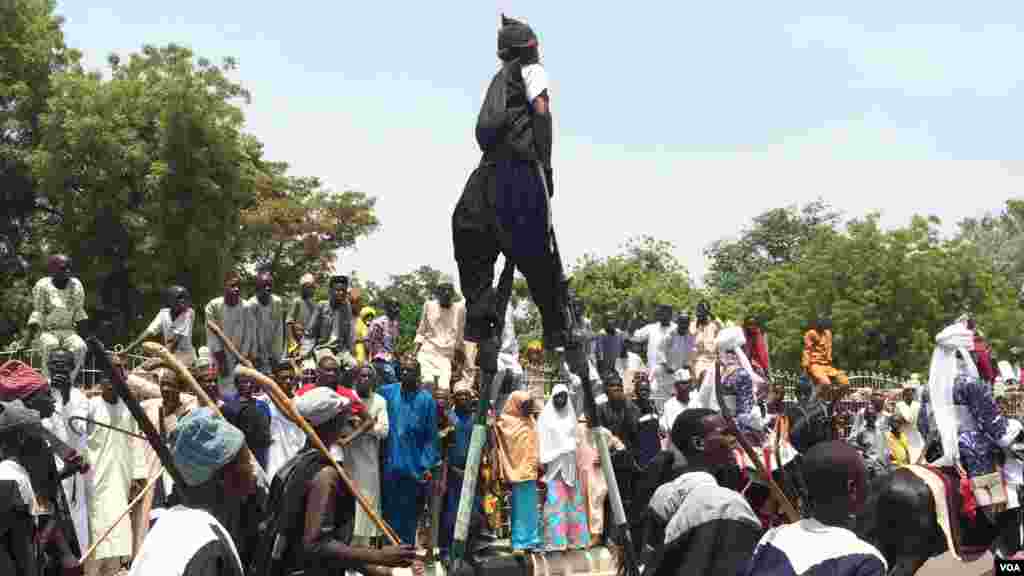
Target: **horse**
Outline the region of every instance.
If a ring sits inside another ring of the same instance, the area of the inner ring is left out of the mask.
[[[910,576],[916,573],[928,559],[942,554],[949,550],[946,537],[937,520],[935,499],[931,490],[924,480],[906,468],[897,468],[881,475],[871,483],[863,510],[857,517],[855,532],[878,549],[890,564],[889,576]],[[1001,556],[1008,557],[1021,551],[1021,508],[1001,512],[993,520],[978,510],[974,522],[950,512],[959,523],[952,530],[962,534],[961,543],[974,547],[977,552],[991,548],[998,549]],[[936,453],[934,442],[929,448],[929,456]]]

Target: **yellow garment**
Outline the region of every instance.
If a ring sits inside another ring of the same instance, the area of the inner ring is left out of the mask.
[[[911,464],[909,450],[909,444],[906,436],[903,432],[898,434],[890,431],[886,436],[890,454],[890,460],[893,465],[902,466],[906,466]]]
[[[538,476],[538,434],[534,420],[530,415],[523,412],[523,403],[531,398],[530,393],[523,390],[518,390],[509,395],[496,425],[498,442],[498,460],[503,477],[507,482],[514,483],[536,480]]]
[[[361,365],[366,364],[368,360],[368,355],[365,342],[369,335],[369,326],[376,315],[375,309],[368,306],[361,308],[360,313],[355,325],[356,338],[355,351],[355,357],[358,364]]]

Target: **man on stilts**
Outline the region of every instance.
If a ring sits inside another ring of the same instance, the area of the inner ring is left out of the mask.
[[[562,362],[558,352],[566,346],[569,315],[568,287],[551,224],[550,200],[553,190],[551,161],[552,139],[549,90],[546,73],[539,61],[538,38],[527,24],[502,16],[497,45],[501,67],[490,83],[477,123],[476,138],[484,156],[470,177],[452,216],[454,251],[459,270],[461,291],[466,299],[465,360],[468,367],[480,366],[480,407],[472,435],[451,553],[455,571],[465,558],[467,530],[482,446],[486,433],[485,417],[490,405],[491,389],[496,381],[498,349],[515,267],[524,274],[532,297],[542,316],[544,346],[548,352],[546,372],[557,374]],[[497,288],[493,287],[494,267],[499,253],[505,255],[505,267]]]
[[[553,193],[551,158],[552,141],[550,103],[547,75],[539,60],[537,37],[527,24],[503,16],[498,36],[498,53],[502,66],[492,79],[477,122],[476,136],[484,157],[469,179],[452,217],[455,256],[459,269],[461,290],[466,300],[467,313],[465,333],[466,362],[470,366],[479,365],[485,374],[497,372],[498,326],[503,318],[507,299],[500,299],[493,285],[495,264],[500,253],[524,274],[532,297],[542,316],[544,345],[549,352],[564,346],[566,325],[559,296],[564,281],[561,263],[552,235],[549,198]]]

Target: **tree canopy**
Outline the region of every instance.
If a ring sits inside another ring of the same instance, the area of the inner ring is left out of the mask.
[[[648,236],[641,236],[627,241],[619,254],[602,258],[591,255],[584,256],[576,264],[571,272],[572,285],[585,303],[587,315],[595,322],[602,324],[610,318],[623,323],[638,318],[649,318],[656,304],[671,304],[677,309],[694,306],[698,296],[686,269],[673,254],[674,247],[671,243]]]
[[[243,105],[251,94],[232,78],[238,64],[230,57],[217,65],[179,45],[147,46],[125,58],[111,54],[106,75],[83,69],[79,54],[66,48],[53,1],[18,0],[4,4],[0,27],[0,186],[5,193],[4,213],[0,220],[0,258],[14,263],[0,267],[0,280],[10,305],[0,316],[0,335],[9,337],[23,325],[29,311],[30,282],[45,274],[44,254],[57,251],[68,252],[87,292],[87,309],[108,336],[138,331],[163,303],[164,288],[173,283],[188,287],[197,306],[221,293],[224,273],[233,268],[249,280],[259,267],[275,273],[275,289],[283,294],[295,288],[302,273],[311,272],[323,279],[333,268],[335,250],[349,248],[379,227],[374,198],[358,191],[334,192],[324,187],[318,178],[291,175],[287,163],[264,158],[262,142],[244,130]]]

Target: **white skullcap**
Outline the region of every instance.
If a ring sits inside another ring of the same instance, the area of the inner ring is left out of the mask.
[[[315,277],[310,273],[305,273],[300,279],[300,285],[304,286],[307,285],[311,285],[315,283]]]
[[[329,348],[324,348],[314,352],[315,359],[318,366],[323,359],[328,358],[338,361],[338,358],[334,354]]]
[[[682,368],[675,371],[673,375],[674,382],[689,382],[692,378],[691,374],[688,368]]]
[[[557,395],[564,392],[564,393],[569,394],[569,388],[564,384],[558,384],[553,387],[551,395],[552,398]]]
[[[293,401],[296,409],[312,426],[318,426],[332,419],[348,407],[350,401],[328,387],[318,386],[301,395]]]

